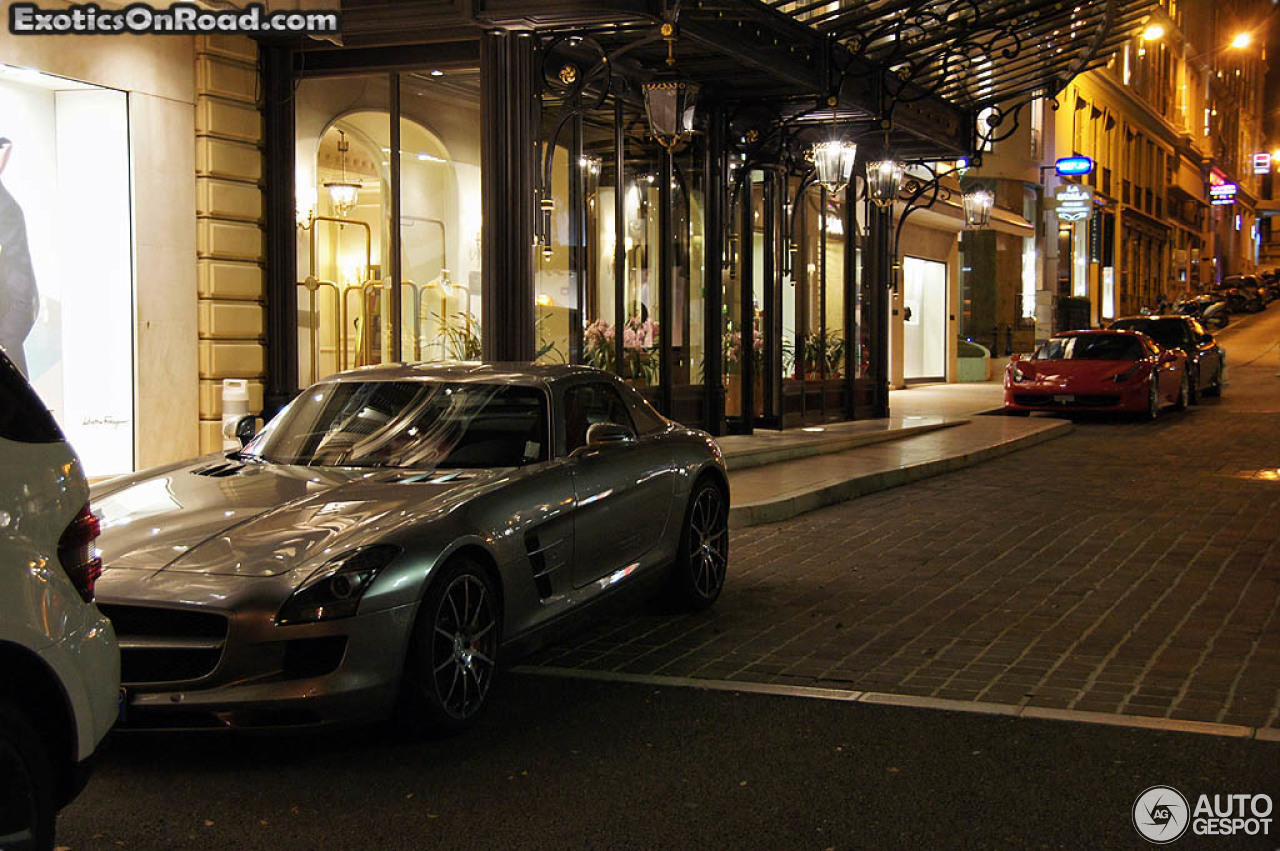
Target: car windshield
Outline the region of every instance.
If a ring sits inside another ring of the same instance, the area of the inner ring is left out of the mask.
[[[1140,340],[1132,336],[1116,334],[1092,334],[1075,336],[1052,338],[1037,350],[1034,356],[1034,360],[1092,360],[1135,361],[1144,357],[1145,353]]]
[[[414,381],[370,381],[322,383],[307,390],[274,419],[241,454],[275,463],[321,466],[418,468],[493,467],[518,466],[545,460],[548,446],[545,394],[536,388],[493,384]]]
[[[1147,335],[1162,347],[1176,347],[1184,345],[1187,341],[1187,335],[1185,321],[1177,319],[1161,319],[1133,318],[1117,320],[1111,327],[1116,330],[1125,330],[1141,332]]]

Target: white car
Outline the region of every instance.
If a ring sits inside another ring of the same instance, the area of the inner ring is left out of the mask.
[[[98,521],[89,509],[89,489],[78,459],[37,395],[7,357],[0,353],[0,849],[52,849],[57,810],[75,798],[87,779],[92,756],[117,717],[119,701],[119,656],[113,627],[92,602],[95,582],[102,569],[97,551]]]

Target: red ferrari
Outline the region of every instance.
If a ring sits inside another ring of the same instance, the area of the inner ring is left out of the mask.
[[[1067,332],[1052,337],[1029,358],[1014,356],[1007,369],[1004,383],[1006,411],[1023,415],[1036,411],[1124,411],[1138,413],[1154,419],[1165,404],[1172,404],[1181,410],[1188,404],[1189,388],[1185,353],[1178,349],[1162,349],[1145,334],[1129,331],[1086,330]]]

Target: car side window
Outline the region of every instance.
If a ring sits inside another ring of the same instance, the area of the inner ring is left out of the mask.
[[[602,422],[623,425],[634,431],[635,427],[627,408],[617,389],[605,383],[596,382],[570,387],[564,396],[565,418],[566,452],[571,452],[578,448],[586,445],[586,432],[591,425]]]

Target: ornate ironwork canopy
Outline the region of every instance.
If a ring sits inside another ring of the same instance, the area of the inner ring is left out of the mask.
[[[1099,63],[1126,38],[1150,6],[1145,0],[820,0],[765,0],[769,6],[835,40],[854,56],[885,70],[889,99],[913,96],[906,83],[961,107],[977,111],[990,107],[1003,107],[1035,95],[1053,96],[1075,75]]]

